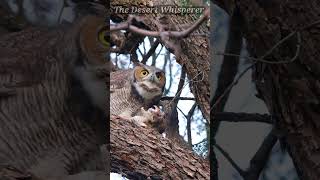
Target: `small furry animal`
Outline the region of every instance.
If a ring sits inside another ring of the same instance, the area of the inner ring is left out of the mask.
[[[156,128],[162,133],[164,129],[164,113],[159,109],[158,104],[162,95],[165,85],[166,80],[165,73],[161,70],[155,67],[146,65],[139,63],[132,69],[125,70],[121,70],[111,73],[110,78],[110,114],[113,115],[119,116],[124,119],[132,120],[134,122],[138,125],[143,126],[150,126]]]

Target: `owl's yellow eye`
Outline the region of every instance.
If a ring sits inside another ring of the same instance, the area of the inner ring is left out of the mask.
[[[142,70],[140,73],[141,76],[144,77],[148,75],[150,73],[146,70]]]
[[[106,47],[107,49],[109,46],[109,42],[107,40],[106,33],[107,35],[107,30],[103,30],[99,32],[98,35],[98,39],[102,45]]]
[[[156,76],[158,80],[161,80],[162,79],[162,75],[161,74],[157,74]]]

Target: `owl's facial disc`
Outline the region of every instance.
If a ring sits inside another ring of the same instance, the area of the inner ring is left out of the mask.
[[[161,95],[163,91],[164,83],[165,81],[164,74],[162,71],[155,69],[149,69],[142,67],[137,67],[135,70],[135,76],[134,74],[135,79],[134,86],[137,91],[142,98],[147,99],[151,99],[158,96],[162,96]]]
[[[145,99],[153,99],[153,98],[161,95],[162,93],[162,89],[153,82],[146,80],[148,81],[144,81],[140,82],[136,81],[136,83],[134,83],[134,86],[137,91],[139,95]]]

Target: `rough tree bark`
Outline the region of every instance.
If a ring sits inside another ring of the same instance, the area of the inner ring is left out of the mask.
[[[111,151],[111,172],[115,172],[126,175],[129,179],[145,179],[149,178],[172,179],[176,180],[181,179],[209,179],[209,162],[196,155],[190,150],[180,147],[177,143],[173,142],[167,138],[162,137],[158,132],[152,129],[135,126],[133,123],[127,121],[116,117],[112,117],[110,124],[111,131],[110,135],[111,145],[110,143]]]
[[[294,57],[299,46],[301,47],[298,57],[294,62],[290,63],[271,64],[259,62],[255,65],[253,76],[260,97],[264,100],[271,114],[277,117],[276,127],[280,129],[296,168],[301,179],[306,180],[317,180],[320,176],[320,110],[319,106],[320,100],[320,59],[320,37],[319,22],[320,2],[316,0],[304,1],[300,0],[280,1],[275,0],[267,1],[245,0],[239,1],[229,0],[225,1],[219,0],[214,1],[231,15],[237,5],[246,22],[244,24],[246,29],[245,35],[248,45],[248,49],[252,57],[261,57],[270,49],[282,39],[294,31],[298,32],[274,50],[271,54],[264,58],[269,61],[287,61]],[[299,34],[301,38],[301,43],[299,43]]]

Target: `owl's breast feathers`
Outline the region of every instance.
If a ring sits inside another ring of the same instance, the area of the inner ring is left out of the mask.
[[[132,80],[131,75],[132,77],[132,69],[127,69],[129,70],[122,70],[111,73],[110,78],[111,76],[110,87],[111,96],[110,99],[110,113],[114,115],[118,115],[133,116],[143,107],[147,109],[158,103],[161,97],[161,94],[158,96],[152,99],[146,99],[144,98],[138,93],[131,80]]]

